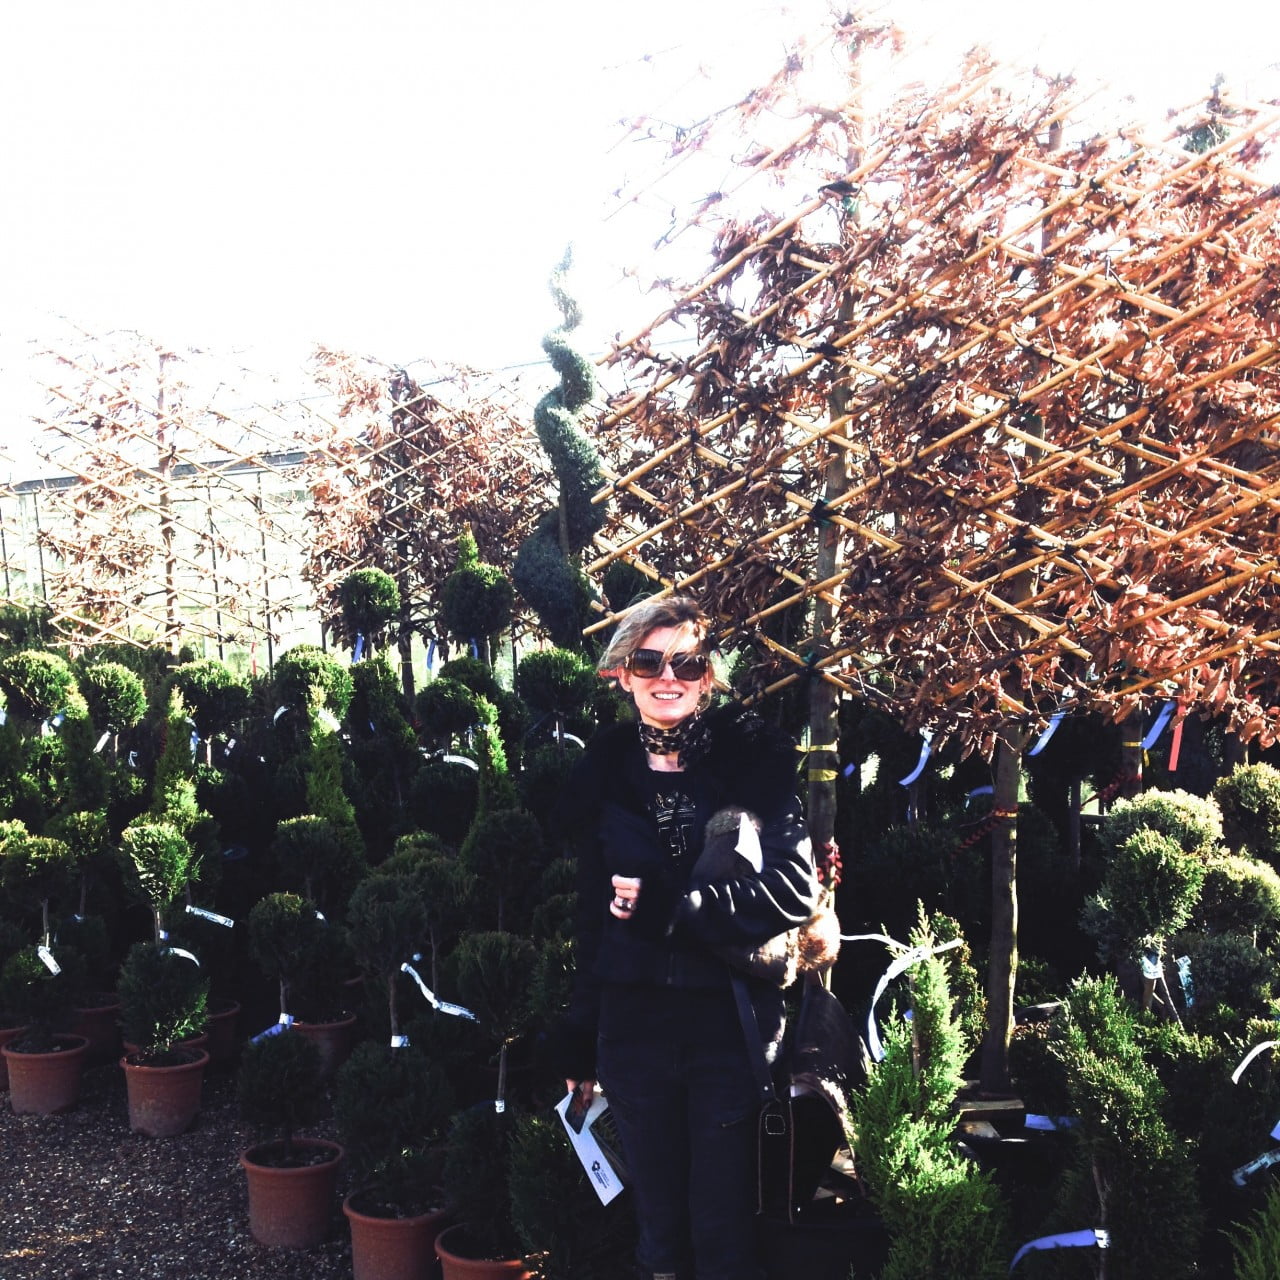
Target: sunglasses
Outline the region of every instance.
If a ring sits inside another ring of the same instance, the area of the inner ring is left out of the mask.
[[[661,677],[669,662],[675,679],[685,681],[699,681],[708,671],[708,658],[705,654],[694,652],[675,652],[670,654],[654,649],[641,648],[632,652],[626,660],[626,668],[632,675],[647,679]]]

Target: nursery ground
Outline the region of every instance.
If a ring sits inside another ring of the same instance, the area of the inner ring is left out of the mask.
[[[330,1237],[319,1249],[303,1252],[269,1249],[254,1241],[248,1230],[247,1192],[238,1154],[254,1137],[237,1117],[233,1075],[216,1069],[206,1074],[201,1113],[192,1129],[177,1138],[155,1139],[132,1134],[128,1126],[123,1073],[116,1063],[87,1070],[80,1105],[61,1117],[15,1116],[6,1093],[0,1095],[0,1280],[94,1280],[103,1277],[137,1280],[266,1280],[347,1280],[351,1275],[350,1240],[339,1202],[335,1199]],[[332,1137],[329,1126],[320,1124],[306,1133]]]

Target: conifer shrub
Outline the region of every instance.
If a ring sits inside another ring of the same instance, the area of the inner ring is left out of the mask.
[[[1071,1161],[1049,1230],[1061,1230],[1087,1223],[1106,1223],[1111,1235],[1107,1274],[1113,1280],[1134,1280],[1155,1274],[1186,1278],[1196,1274],[1202,1212],[1196,1184],[1194,1144],[1174,1131],[1163,1115],[1168,1096],[1154,1067],[1146,1060],[1134,1010],[1123,997],[1113,977],[1077,979],[1068,993],[1065,1011],[1053,1023],[1049,1044],[1064,1066],[1073,1117]]]
[[[352,571],[344,577],[338,587],[338,601],[340,605],[344,637],[353,646],[357,636],[364,636],[371,644],[396,617],[401,608],[401,593],[394,579],[384,571],[377,568],[366,568]]]
[[[1153,830],[1175,841],[1182,850],[1205,858],[1218,849],[1223,839],[1222,814],[1214,801],[1179,790],[1148,790],[1132,798],[1119,800],[1100,823],[1099,836],[1105,854],[1112,854],[1140,830]]]
[[[853,1122],[860,1169],[890,1236],[890,1252],[881,1276],[890,1280],[931,1280],[937,1276],[995,1277],[1005,1274],[1007,1263],[1004,1208],[991,1178],[960,1153],[954,1141],[952,1106],[960,1088],[966,1052],[963,1030],[953,1008],[944,965],[939,957],[929,957],[912,966],[912,1023],[890,1017],[884,1039],[885,1057],[870,1073],[866,1084],[853,1100]],[[934,938],[922,922],[911,937],[912,945],[928,945]]]
[[[300,643],[287,651],[276,664],[274,674],[275,693],[279,702],[292,708],[322,707],[339,720],[346,715],[353,693],[353,680],[347,667],[315,646]]]
[[[1275,958],[1260,951],[1249,936],[1232,931],[1218,934],[1190,933],[1180,936],[1174,949],[1188,956],[1194,991],[1194,1003],[1187,1013],[1189,1019],[1199,1030],[1231,1035],[1239,1035],[1245,1019],[1266,1014],[1276,989]]]
[[[1228,1233],[1234,1263],[1233,1280],[1274,1280],[1277,1273],[1277,1261],[1280,1257],[1280,1183],[1272,1183],[1262,1206],[1245,1222]]]
[[[147,1057],[154,1059],[169,1052],[177,1042],[199,1034],[204,1029],[208,992],[208,979],[199,965],[158,942],[138,942],[130,948],[123,961],[117,983],[117,990],[121,1003],[121,1030],[125,1040],[138,1046]]]
[[[66,710],[77,687],[74,673],[66,660],[55,654],[34,650],[25,650],[0,658],[0,690],[3,694],[8,714],[31,724],[38,724]]]
[[[464,765],[449,761],[427,760],[417,772],[410,783],[409,818],[415,827],[436,835],[449,846],[456,848],[462,843],[475,815],[478,799],[479,779],[476,771]]]
[[[443,1067],[414,1045],[398,1048],[370,1040],[358,1044],[334,1077],[334,1115],[340,1141],[345,1148],[353,1186],[373,1198],[374,1203],[405,1217],[440,1207],[444,1136],[454,1109],[454,1095]]]
[[[446,578],[441,591],[441,621],[447,634],[465,642],[475,641],[478,645],[488,641],[510,624],[515,600],[515,590],[510,580],[496,566],[481,562],[474,537],[468,529],[459,537],[457,566]]]
[[[421,732],[447,744],[455,736],[476,728],[481,722],[480,711],[476,695],[464,684],[439,675],[416,694],[414,708]]]
[[[201,738],[206,739],[229,730],[248,713],[250,700],[248,685],[218,659],[199,659],[177,666],[171,674],[172,686],[178,690]]]
[[[1232,849],[1263,860],[1274,866],[1280,866],[1280,769],[1266,763],[1237,766],[1228,776],[1217,779],[1213,787],[1212,796],[1222,812],[1225,837]]]
[[[1270,863],[1249,857],[1226,853],[1212,858],[1208,861],[1199,904],[1193,922],[1210,932],[1232,930],[1254,936],[1264,946],[1273,945],[1280,936],[1280,874]]]
[[[241,1119],[260,1133],[264,1140],[275,1140],[283,1150],[283,1163],[289,1162],[298,1130],[319,1121],[323,1115],[326,1098],[322,1059],[319,1049],[305,1036],[288,1030],[251,1041],[242,1050],[236,1081],[236,1098]]]
[[[474,884],[473,899],[488,908],[483,924],[501,929],[514,926],[517,914],[526,924],[530,907],[527,901],[529,891],[544,868],[546,861],[542,831],[532,814],[517,808],[499,808],[479,815],[472,824],[460,851],[461,863],[470,875]]]
[[[139,723],[147,710],[147,697],[142,679],[125,665],[116,662],[102,661],[83,666],[79,672],[78,685],[87,705],[91,721],[100,732],[119,733]]]
[[[1186,850],[1174,837],[1149,826],[1134,829],[1112,853],[1100,891],[1087,902],[1081,924],[1096,940],[1101,959],[1112,962],[1130,958],[1145,948],[1161,949],[1165,938],[1186,924],[1199,899],[1206,872],[1205,861],[1198,853]]]
[[[512,1223],[518,1240],[538,1280],[613,1280],[628,1273],[635,1246],[634,1218],[623,1196],[602,1207],[567,1141],[559,1117],[532,1114],[517,1116],[511,1142],[511,1167],[509,1177]]]

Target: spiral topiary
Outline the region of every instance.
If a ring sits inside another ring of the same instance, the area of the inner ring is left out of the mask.
[[[544,338],[542,346],[561,382],[541,399],[535,409],[535,429],[560,483],[558,508],[543,515],[518,551],[511,572],[517,589],[534,611],[554,643],[565,648],[581,649],[594,591],[573,558],[604,523],[604,510],[590,500],[604,481],[597,450],[578,423],[595,390],[594,376],[590,363],[572,348],[566,337],[580,323],[580,310],[561,285],[572,259],[568,253],[552,277],[551,290],[565,323]]]

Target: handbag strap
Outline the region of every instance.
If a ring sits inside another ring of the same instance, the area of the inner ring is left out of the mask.
[[[777,1094],[762,1040],[757,1019],[744,978],[734,973],[731,979],[748,1055],[762,1102],[777,1101]]]

